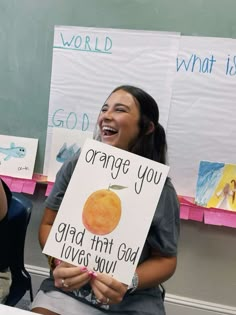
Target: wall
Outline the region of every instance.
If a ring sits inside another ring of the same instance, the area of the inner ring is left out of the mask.
[[[52,55],[53,33],[55,25],[70,25],[150,30],[169,31],[175,31],[180,32],[184,35],[214,36],[223,37],[236,37],[236,29],[234,12],[236,5],[234,0],[227,0],[223,2],[219,0],[203,0],[199,1],[193,0],[163,0],[98,0],[50,0],[46,1],[28,0],[2,0],[0,4],[0,39],[1,43],[0,62],[0,107],[4,112],[4,119],[1,119],[0,134],[18,135],[24,137],[33,137],[39,139],[39,144],[35,172],[42,172],[46,137]]]
[[[1,43],[0,60],[0,107],[1,111],[0,122],[0,133],[29,137],[35,137],[39,139],[39,149],[36,164],[36,172],[42,172],[45,145],[50,84],[51,62],[54,25],[71,25],[169,31],[177,31],[185,35],[190,35],[228,37],[236,37],[235,9],[236,5],[234,0],[221,0],[168,0],[164,1],[158,0],[98,0],[40,0],[2,0],[0,4],[0,39]],[[165,284],[168,294],[226,305],[236,307],[235,295],[236,283],[235,263],[236,259],[235,243],[236,229],[216,227],[189,221],[182,221],[178,267],[174,277]],[[34,203],[32,219],[29,227],[26,244],[26,264],[44,268],[48,265],[38,246],[37,231],[43,209],[45,186],[38,185],[35,195],[30,197]],[[168,304],[168,309],[173,313],[173,304]],[[190,310],[189,313],[196,314]]]

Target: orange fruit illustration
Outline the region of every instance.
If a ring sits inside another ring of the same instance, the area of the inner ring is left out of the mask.
[[[84,205],[82,216],[83,223],[87,230],[94,234],[101,235],[109,234],[115,229],[118,224],[120,220],[121,214],[121,203],[120,199],[117,194],[112,191],[108,189],[102,189],[94,192],[88,197]]]

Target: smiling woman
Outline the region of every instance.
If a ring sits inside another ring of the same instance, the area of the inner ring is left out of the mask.
[[[119,281],[110,275],[106,274],[107,270],[116,266],[111,263],[105,262],[102,257],[98,257],[98,268],[94,270],[89,270],[83,265],[76,267],[64,262],[57,264],[51,264],[55,267],[51,276],[43,282],[33,304],[32,311],[47,315],[65,314],[70,315],[75,314],[103,315],[106,308],[106,314],[124,314],[137,315],[141,314],[152,315],[165,315],[164,305],[159,285],[171,277],[175,271],[177,259],[177,247],[179,231],[179,204],[177,196],[171,181],[167,179],[165,183],[146,239],[142,251],[132,282],[129,286]],[[164,129],[159,123],[159,112],[158,107],[154,99],[142,89],[131,86],[120,86],[113,91],[104,103],[98,117],[96,139],[113,146],[139,155],[160,163],[165,164],[167,144]],[[39,237],[40,244],[43,248],[50,231],[78,160],[78,154],[65,162],[57,175],[56,181],[46,203],[46,209],[40,226]],[[101,190],[87,198],[97,205],[94,214],[90,210],[90,204],[86,204],[84,223],[96,234],[101,233],[96,228],[99,222],[92,220],[107,211],[110,218],[109,222],[116,216],[119,221],[120,213],[120,206],[118,201],[113,203],[114,195],[107,199],[107,191]],[[121,172],[128,173],[130,164],[129,160],[115,159],[112,155],[108,156],[100,151],[90,150],[86,156],[88,163],[94,163],[95,160],[103,163],[103,167],[110,168],[114,178]],[[140,190],[144,182],[148,184],[153,181],[158,183],[159,175],[153,169],[149,169],[142,165],[139,170],[138,179],[140,184],[136,188]],[[131,260],[135,258],[135,253],[123,243],[119,249],[119,259]],[[131,223],[130,228],[130,236],[135,238],[137,231],[133,231]],[[105,202],[102,202],[105,193]]]
[[[125,150],[128,150],[130,146],[135,140],[139,133],[139,128],[138,123],[140,114],[139,113],[139,108],[131,94],[123,90],[117,90],[112,93],[108,98],[102,108],[98,119],[98,123],[100,130],[101,141],[103,142]]]

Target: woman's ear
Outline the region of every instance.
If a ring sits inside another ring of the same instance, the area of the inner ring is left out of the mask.
[[[149,135],[149,134],[153,133],[153,132],[155,128],[155,126],[153,122],[151,121],[150,120],[149,125],[147,131],[145,135]]]

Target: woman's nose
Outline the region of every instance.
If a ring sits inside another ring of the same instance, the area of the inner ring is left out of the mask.
[[[112,115],[112,111],[108,110],[103,114],[104,119],[111,120],[113,116]]]

